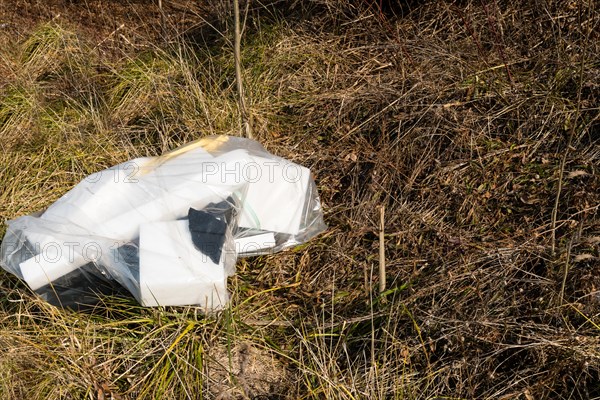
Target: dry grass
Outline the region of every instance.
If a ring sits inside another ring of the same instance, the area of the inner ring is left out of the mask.
[[[244,83],[254,136],[273,152],[309,166],[315,174],[330,229],[314,241],[289,252],[240,261],[231,282],[232,307],[220,315],[206,317],[196,308],[143,309],[126,297],[106,298],[93,312],[81,313],[58,309],[39,301],[22,283],[4,273],[0,275],[0,346],[0,397],[10,399],[257,398],[506,398],[534,399],[600,398],[600,220],[599,140],[600,12],[595,2],[509,1],[413,4],[402,9],[389,3],[332,1],[251,6],[242,51]],[[145,43],[116,58],[102,58],[92,44],[54,22],[40,27],[23,41],[0,49],[0,161],[0,217],[3,221],[44,208],[87,174],[138,155],[159,153],[205,134],[236,134],[240,133],[230,24],[221,8],[214,17],[191,13],[198,27],[179,36],[172,32],[158,43]],[[385,205],[386,301],[378,295],[379,209]],[[225,35],[211,33],[209,22]]]

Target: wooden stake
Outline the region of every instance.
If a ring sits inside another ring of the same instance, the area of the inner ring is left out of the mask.
[[[386,289],[386,276],[385,253],[384,229],[385,213],[385,207],[382,205],[380,208],[380,216],[379,239],[379,294],[383,293]]]
[[[234,51],[235,71],[238,95],[238,99],[240,111],[240,117],[243,131],[245,136],[250,139],[253,139],[252,127],[251,125],[246,107],[242,77],[241,66],[241,38],[240,19],[239,0],[234,0],[234,37]]]

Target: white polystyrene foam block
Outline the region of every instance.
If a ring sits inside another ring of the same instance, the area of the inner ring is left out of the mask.
[[[240,227],[292,234],[297,234],[301,228],[301,219],[305,205],[311,172],[306,168],[283,159],[274,160],[256,156],[252,156],[252,162],[247,165],[245,175],[249,183],[239,222]]]
[[[69,221],[92,234],[119,240],[134,240],[139,234],[139,225],[147,222],[177,219],[186,216],[190,207],[200,209],[212,202],[219,202],[231,194],[242,189],[245,184],[242,174],[243,168],[250,160],[246,150],[236,150],[215,158],[200,147],[179,155],[160,162],[147,158],[132,160],[88,177],[55,203],[42,215],[43,219],[65,222]]]
[[[139,177],[139,170],[150,162],[151,158],[138,158],[95,173],[85,178],[77,185],[49,207],[42,215],[42,219],[55,221],[63,223],[71,222],[87,230],[93,229],[100,223],[108,218],[118,215],[127,204],[136,204],[136,202],[142,202],[147,198],[147,194],[137,184]]]
[[[36,290],[54,280],[78,268],[81,256],[71,248],[67,248],[58,240],[52,236],[42,232],[34,230],[29,230],[26,234],[27,240],[32,247],[32,251],[38,253],[37,255],[21,262],[19,265],[23,278],[32,290]]]
[[[222,263],[224,252],[221,257],[221,263],[217,264],[213,263],[210,258],[195,248],[193,244],[187,219],[177,221],[143,223],[140,228],[139,260],[140,280],[140,302],[145,306],[198,305],[211,309],[216,309],[225,305],[228,300],[228,294],[226,288],[226,275]]]
[[[260,234],[244,237],[235,238],[234,240],[236,252],[240,255],[249,254],[262,250],[268,249],[274,247],[276,244],[275,238],[273,232],[266,232]]]
[[[186,216],[191,206],[200,209],[212,202],[218,202],[223,200],[229,195],[228,191],[218,191],[206,186],[196,185],[191,182],[186,186],[182,186],[169,192],[165,191],[159,196],[149,196],[145,202],[137,206],[125,211],[114,218],[109,219],[105,221],[97,228],[99,235],[122,240],[131,240],[139,235],[139,228],[141,224],[154,221],[169,220],[174,220]]]
[[[69,249],[62,247],[47,246],[47,250],[36,256],[30,258],[20,263],[20,267],[23,278],[32,290],[36,290],[75,270],[86,263],[84,257],[80,254],[72,251],[69,256]]]

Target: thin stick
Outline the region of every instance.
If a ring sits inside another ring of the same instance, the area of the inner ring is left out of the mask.
[[[244,134],[248,138],[253,139],[252,129],[250,124],[246,107],[242,77],[241,60],[241,44],[240,19],[239,0],[234,0],[234,23],[235,27],[234,36],[234,51],[235,71],[238,95],[238,99],[240,111],[240,119]]]
[[[385,211],[385,207],[382,205],[380,208],[380,218],[379,241],[379,292],[380,294],[384,292],[386,288],[386,276],[385,253],[384,231]]]

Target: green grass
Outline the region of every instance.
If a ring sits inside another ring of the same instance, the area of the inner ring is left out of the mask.
[[[108,296],[93,312],[62,310],[43,302],[16,278],[0,272],[0,399],[129,399],[296,398],[303,399],[560,398],[594,398],[600,396],[599,223],[598,85],[600,48],[588,30],[600,22],[599,10],[548,0],[540,9],[525,2],[467,2],[456,7],[444,2],[378,11],[377,2],[351,3],[327,1],[320,5],[301,3],[295,8],[262,6],[250,11],[242,51],[246,96],[256,138],[270,151],[312,168],[330,229],[309,243],[287,252],[237,261],[237,274],[230,279],[231,303],[226,311],[206,316],[197,307],[142,308],[129,298]],[[87,35],[54,22],[40,26],[17,44],[0,35],[0,129],[0,215],[3,234],[7,220],[44,209],[89,174],[138,156],[157,155],[205,135],[240,133],[230,33],[201,42],[192,32],[138,44],[116,57],[106,57]],[[379,205],[385,205],[385,243],[388,290],[384,299],[377,295]],[[553,244],[552,216],[564,154],[564,172]],[[208,17],[214,26],[227,26],[222,15]]]

